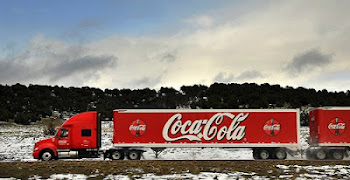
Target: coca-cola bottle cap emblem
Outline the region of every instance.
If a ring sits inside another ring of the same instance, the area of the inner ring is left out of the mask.
[[[266,134],[270,136],[274,136],[278,135],[281,129],[281,125],[280,124],[277,120],[273,119],[271,119],[267,121],[264,126],[263,129]]]
[[[139,119],[136,119],[138,120],[133,121],[129,127],[129,129],[132,135],[133,134],[135,136],[142,136],[144,134],[146,130],[146,126],[145,122]]]
[[[333,134],[336,135],[340,135],[344,133],[345,131],[346,124],[345,123],[342,119],[338,118],[335,118],[331,120],[328,126],[329,131]]]

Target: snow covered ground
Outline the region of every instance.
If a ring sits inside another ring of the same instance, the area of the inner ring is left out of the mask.
[[[13,124],[2,124],[0,126],[0,161],[35,161],[32,156],[33,147],[35,142],[50,137],[43,134],[44,126],[36,125],[25,126]],[[252,159],[252,149],[234,149],[212,148],[168,148],[162,152],[158,158],[160,160],[166,159],[169,160],[220,160],[222,159],[227,160]],[[112,147],[112,141],[113,133],[112,122],[103,122],[102,127],[102,149],[107,149]],[[308,139],[308,127],[301,127],[301,143],[304,150],[308,147],[307,139]],[[149,149],[148,151],[144,153],[143,159],[151,160],[156,159],[153,151]],[[294,158],[300,159],[300,155]],[[94,160],[103,160],[101,158]]]
[[[0,123],[0,161],[29,161],[34,160],[31,154],[33,151],[34,142],[44,139],[48,137],[43,136],[44,126],[34,125],[26,126],[14,124],[8,124]]]

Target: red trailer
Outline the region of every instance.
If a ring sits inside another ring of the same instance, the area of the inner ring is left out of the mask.
[[[126,158],[133,160],[139,160],[145,148],[151,148],[156,151],[168,148],[184,147],[189,148],[197,147],[244,148],[252,148],[254,159],[286,159],[287,153],[300,149],[300,131],[299,110],[295,109],[247,109],[219,110],[215,109],[205,110],[195,110],[116,110],[113,112],[114,132],[113,143],[115,148],[103,151],[100,151],[101,141],[101,124],[96,112],[89,112],[80,114],[66,121],[58,131],[56,137],[41,141],[35,144],[33,156],[38,159],[49,160],[53,158],[71,158],[96,157],[101,154],[108,158],[119,160]]]
[[[145,147],[150,148],[187,147],[185,148],[198,147],[246,148],[253,148],[255,159],[268,159],[272,158],[285,159],[287,150],[296,150],[300,147],[299,132],[299,110],[253,109],[249,110],[115,110],[113,118],[114,120],[114,135],[113,142],[115,147],[120,148],[136,149]],[[119,154],[125,154],[122,150]]]
[[[309,117],[310,135],[309,141],[311,146],[308,151],[307,155],[311,158],[322,159],[343,159],[344,155],[347,155],[345,151],[349,150],[350,144],[350,132],[347,128],[347,124],[349,124],[350,118],[350,107],[323,107],[321,108],[317,108],[313,110],[309,113]]]

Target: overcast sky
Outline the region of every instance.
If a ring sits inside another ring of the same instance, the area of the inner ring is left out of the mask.
[[[267,83],[285,86],[325,89],[332,91],[345,91],[350,89],[350,1],[337,0],[321,1],[242,1],[182,0],[171,1],[164,0],[148,1],[128,0],[124,1],[110,0],[93,1],[83,0],[72,1],[44,0],[15,0],[13,1],[2,1],[0,7],[0,84],[11,84],[17,83],[68,86],[88,86],[113,89],[118,88],[159,88],[163,86],[178,88],[184,85],[202,84],[209,85],[215,82],[232,83]]]

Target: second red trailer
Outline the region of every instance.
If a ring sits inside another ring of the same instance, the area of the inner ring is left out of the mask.
[[[312,110],[309,114],[310,138],[309,137],[310,147],[308,153],[309,158],[324,159],[335,159],[339,160],[345,158],[343,157],[349,154],[345,153],[350,150],[350,132],[347,127],[350,122],[350,107],[320,107]]]

